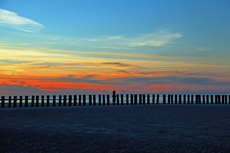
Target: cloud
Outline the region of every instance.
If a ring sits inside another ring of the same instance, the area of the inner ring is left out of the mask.
[[[206,77],[171,76],[161,77],[144,77],[128,75],[120,78],[116,77],[112,77],[103,79],[100,79],[97,74],[93,74],[82,76],[75,74],[71,74],[64,77],[52,78],[46,78],[46,80],[32,80],[12,78],[11,81],[3,81],[2,85],[0,82],[0,93],[3,95],[19,95],[46,94],[77,94],[100,93],[105,91],[110,92],[114,90],[124,93],[130,93],[135,92],[140,93],[144,92],[148,93],[152,92],[157,93],[205,93],[229,93],[230,89],[230,81],[219,81],[215,79]],[[127,71],[120,71],[123,73],[127,73]]]
[[[24,61],[10,60],[0,60],[0,63],[11,64],[17,64],[28,63],[28,61]]]
[[[163,30],[152,33],[146,34],[142,34],[135,37],[128,37],[124,35],[112,36],[102,36],[97,38],[93,38],[85,39],[91,42],[96,42],[97,44],[98,45],[94,47],[108,49],[106,48],[115,49],[131,49],[132,47],[143,46],[159,47],[164,46],[171,43],[175,39],[181,38],[183,36],[179,33],[173,33],[166,30]]]
[[[0,9],[0,26],[1,26],[5,27],[19,30],[27,32],[34,32],[39,30],[43,28],[45,27],[41,24],[30,19],[23,17],[17,15],[17,13],[12,12],[2,9]]]
[[[49,65],[46,65],[42,66],[30,67],[32,69],[42,69],[51,68],[53,66]]]
[[[129,68],[136,67],[141,67],[139,66],[125,63],[117,62],[108,62],[92,63],[87,62],[77,63],[63,63],[65,64],[58,63],[47,62],[43,62],[39,63],[35,63],[29,64],[34,66],[30,67],[30,68],[35,69],[48,68],[52,68],[50,67],[54,68],[67,67],[93,67],[91,66],[100,67],[98,66],[103,67],[111,66],[120,67],[131,67]],[[0,60],[0,62],[2,61],[4,60]]]
[[[77,47],[77,48],[86,46],[89,47],[103,49],[107,50],[108,49],[117,50],[121,50],[125,49],[128,50],[132,49],[136,47],[141,47],[145,46],[154,47],[160,47],[175,43],[174,41],[179,38],[183,37],[183,35],[177,32],[173,32],[168,30],[162,30],[160,31],[153,32],[151,33],[139,34],[132,36],[131,36],[127,34],[120,35],[104,36],[92,37],[84,38],[57,36],[52,36],[45,38],[48,39],[42,43],[44,43],[50,45],[55,45],[55,47],[59,46],[59,45],[63,47],[63,45],[68,48],[72,48]]]
[[[165,85],[169,84],[182,85],[192,85],[209,86],[230,86],[230,82],[229,81],[221,82],[211,78],[203,77],[184,77],[172,76],[168,76],[166,77],[140,77],[126,78],[122,81],[129,83],[140,83],[143,85],[149,85],[153,84],[158,85]]]
[[[125,64],[126,63],[114,62],[101,62],[102,65],[115,65],[121,67],[139,67],[137,65]]]
[[[171,33],[165,30],[161,31],[154,33],[140,35],[139,37],[135,37],[130,39],[128,39],[127,44],[129,46],[147,46],[158,47],[163,46],[172,42],[172,40],[182,37],[183,36],[179,33]]]
[[[0,84],[0,92],[4,94],[4,96],[13,95],[31,95],[36,94],[40,95],[41,94],[45,94],[45,92],[35,88],[29,85],[30,86],[16,85]]]
[[[56,80],[60,81],[75,82],[81,82],[94,83],[98,83],[103,84],[103,81],[97,80],[94,79],[95,75],[89,75],[78,78],[77,79],[75,75],[69,75],[66,77],[61,77]]]
[[[175,85],[179,85],[192,86],[190,85],[197,86],[212,86],[221,87],[219,86],[225,87],[230,86],[230,81],[220,81],[213,78],[197,76],[198,77],[190,76],[163,76],[159,77],[153,76],[148,77],[142,76],[132,76],[132,74],[127,74],[119,78],[119,74],[115,77],[110,77],[102,79],[100,79],[100,75],[88,75],[81,77],[80,77],[76,75],[69,75],[65,77],[62,77],[54,79],[50,79],[50,80],[54,80],[72,82],[96,83],[98,84],[109,85],[126,85],[139,84],[144,87],[144,86],[155,85],[167,85],[171,84]],[[127,71],[122,71],[122,73],[127,73]]]
[[[102,91],[91,89],[82,89],[76,88],[78,89],[64,88],[59,88],[55,91],[48,91],[40,90],[37,85],[37,87],[34,87],[30,85],[28,86],[18,85],[0,84],[0,93],[5,96],[24,96],[41,95],[73,95],[77,94],[84,95],[94,94],[109,93],[108,91]]]

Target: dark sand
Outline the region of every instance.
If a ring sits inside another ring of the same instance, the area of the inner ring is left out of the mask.
[[[230,106],[226,105],[164,105],[152,106],[92,106],[78,107],[34,108],[9,108],[0,109],[0,152],[87,152],[157,152],[216,152],[230,152]]]

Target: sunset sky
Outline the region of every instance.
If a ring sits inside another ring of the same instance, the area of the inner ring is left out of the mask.
[[[224,0],[64,0],[0,0],[0,95],[37,95],[60,94],[111,94],[114,89],[119,93],[160,93],[223,94],[230,94],[230,0]]]

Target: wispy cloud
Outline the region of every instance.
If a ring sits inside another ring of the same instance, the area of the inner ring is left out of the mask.
[[[124,48],[129,49],[133,47],[142,46],[146,46],[157,47],[164,46],[173,42],[174,39],[177,39],[182,37],[182,34],[178,33],[173,33],[166,30],[160,30],[162,31],[153,32],[155,33],[142,34],[135,37],[129,37],[125,35],[111,36],[102,36],[97,38],[93,38],[87,39],[92,42],[97,42],[98,46],[96,47],[101,48],[122,49]]]
[[[175,40],[184,36],[182,34],[177,32],[173,32],[169,30],[159,30],[161,31],[157,31],[150,33],[140,34],[134,35],[130,35],[126,34],[118,35],[103,36],[83,38],[74,37],[56,36],[50,36],[40,38],[43,39],[43,43],[47,45],[52,45],[56,48],[58,46],[63,46],[67,48],[73,48],[77,47],[77,48],[81,47],[85,48],[87,45],[87,48],[98,48],[107,50],[109,49],[116,50],[133,49],[137,47],[146,47],[144,46],[153,47],[163,47],[168,45],[171,44],[177,43]]]
[[[121,67],[139,67],[136,65],[128,64],[117,62],[103,62],[100,64],[107,65],[115,65]]]
[[[98,69],[103,68],[109,67],[110,68],[115,68],[119,67],[128,68],[140,67],[141,66],[126,63],[116,62],[108,62],[92,63],[88,62],[76,63],[63,63],[65,64],[57,63],[48,63],[50,62],[35,63],[37,62],[33,63],[34,62],[28,64],[31,65],[32,65],[33,66],[29,68],[31,69],[35,69],[52,68],[70,68],[77,68],[82,67],[87,68],[94,67]],[[6,63],[5,60],[0,60],[0,62],[2,61]]]
[[[206,47],[207,48],[203,47],[198,47],[200,48],[196,48],[196,50],[201,51],[205,51],[210,50]]]
[[[2,9],[0,9],[0,26],[6,27],[23,31],[28,32],[34,32],[43,28],[45,27],[41,24],[30,19],[23,17],[20,16],[16,13],[12,12]]]
[[[171,33],[167,31],[160,31],[158,32],[147,34],[140,35],[139,37],[131,38],[133,39],[128,39],[127,44],[127,45],[132,46],[151,46],[155,47],[164,46],[164,45],[172,43],[173,40],[179,38],[183,36],[179,33]]]

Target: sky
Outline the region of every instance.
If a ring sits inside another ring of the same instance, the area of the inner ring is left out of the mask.
[[[135,93],[184,94],[230,94],[230,0],[224,0],[145,0],[49,0],[0,0],[0,95],[38,95],[61,94],[111,94],[113,90],[122,94]]]

